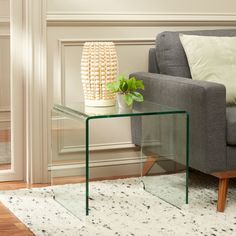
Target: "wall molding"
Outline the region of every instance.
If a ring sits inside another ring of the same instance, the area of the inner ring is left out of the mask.
[[[100,167],[109,166],[126,165],[131,164],[135,164],[144,163],[147,159],[147,157],[131,157],[127,158],[115,158],[107,160],[108,159],[100,160],[91,160],[89,164],[89,168]],[[74,163],[70,164],[61,164],[63,165],[58,164],[48,168],[50,170],[56,170],[69,169],[80,168],[85,169],[86,165],[85,163]]]
[[[10,17],[4,16],[0,16],[0,27],[10,27]]]
[[[6,33],[7,34],[3,33],[5,34],[0,34],[0,39],[9,39],[10,41],[10,34]]]
[[[10,17],[8,16],[0,16],[0,23],[9,23],[10,25]]]
[[[89,150],[90,151],[95,151],[108,150],[123,149],[130,148],[134,148],[135,146],[133,143],[129,142],[117,142],[119,143],[114,143],[96,144],[91,144]],[[66,146],[59,149],[59,154],[66,154],[73,153],[84,152],[85,150],[85,145],[79,145],[77,146]]]
[[[9,126],[9,124],[11,121],[11,110],[6,108],[0,108],[0,123],[7,123]]]
[[[136,165],[141,166],[141,161],[142,163],[146,161],[146,157],[141,158],[139,157],[131,157],[129,158],[115,159],[104,160],[94,161],[90,161],[89,167],[91,171],[92,168],[94,174],[94,170],[98,170],[96,172],[101,173],[100,167],[101,168],[102,168],[103,177],[105,173],[109,173],[111,167],[117,167],[115,175],[119,176],[120,175],[124,175],[123,165],[124,166],[126,166],[127,170],[126,169],[127,175],[134,172],[134,170],[133,166]],[[77,176],[84,176],[85,174],[85,163],[71,163],[73,164],[68,164],[60,165],[60,164],[48,167],[48,171],[52,173],[51,176],[56,177]],[[95,177],[100,177],[98,176],[92,176]]]
[[[118,158],[115,158],[107,160],[98,160],[90,161],[89,167],[93,174],[94,175],[93,178],[100,177],[101,177],[101,172],[104,178],[106,173],[111,176],[112,175],[108,172],[111,172],[111,168],[113,168],[112,173],[113,176],[117,176],[134,174],[136,172],[141,174],[141,164],[146,162],[148,157],[144,156],[142,158],[140,157]],[[79,162],[78,163],[64,164],[60,164],[48,167],[48,171],[52,173],[53,178],[57,177],[80,176],[84,176],[85,174],[85,163]],[[170,160],[174,158],[171,155],[167,156],[160,157],[158,161],[165,162],[169,162]],[[124,167],[125,165],[125,169],[124,171]]]
[[[58,78],[60,78],[61,86],[60,90],[61,92],[60,97],[61,95],[61,104],[65,104],[66,103],[65,84],[65,47],[78,46],[82,47],[86,41],[110,41],[114,42],[115,45],[122,45],[126,46],[131,45],[155,45],[155,40],[153,39],[121,39],[101,38],[96,38],[96,40],[86,39],[58,39],[58,65],[59,63],[58,70]]]
[[[110,41],[114,42],[115,45],[153,45],[155,44],[155,40],[151,38],[150,39],[146,38],[140,39],[128,38],[124,39],[110,38],[98,38],[94,39],[58,39],[59,45],[63,46],[83,46],[84,43],[88,41]]]
[[[5,38],[10,38],[10,18],[8,17],[0,16],[0,30],[1,28],[0,36],[2,39]]]
[[[8,107],[3,107],[5,108],[0,108],[0,113],[5,112],[11,112],[11,109]]]
[[[154,13],[146,12],[107,12],[68,12],[47,12],[47,22],[48,26],[69,26],[92,25],[98,25],[102,26],[109,25],[128,25],[149,26],[184,25],[215,25],[219,26],[228,25],[236,25],[236,14],[220,13],[216,14],[208,13],[203,14],[193,13],[192,14],[186,13],[164,13],[152,12]]]
[[[59,74],[57,75],[60,81],[60,87],[61,85],[60,92],[60,100],[61,104],[65,105],[66,103],[66,93],[65,89],[66,85],[65,70],[65,51],[66,47],[83,47],[84,43],[87,41],[112,41],[117,46],[123,46],[144,45],[151,46],[155,45],[155,40],[146,38],[140,39],[125,39],[119,38],[121,39],[101,38],[96,38],[96,40],[86,39],[58,39],[58,72]],[[130,142],[121,142],[117,143],[107,143],[95,145],[91,145],[91,149],[89,150],[105,150],[112,149],[127,148],[134,147],[134,145]],[[80,146],[68,147],[64,147],[62,140],[59,140],[59,147],[60,145],[58,152],[60,154],[66,154],[84,151],[84,147]]]
[[[47,174],[48,157],[50,157],[50,105],[48,102],[48,86],[47,73],[46,38],[47,34],[46,21],[46,0],[30,1],[32,0],[24,0],[24,7],[23,11],[25,19],[24,24],[25,30],[24,34],[25,46],[24,51],[25,59],[24,63],[25,69],[25,119],[26,151],[26,160],[27,172],[26,179],[28,183],[46,183],[48,179]]]

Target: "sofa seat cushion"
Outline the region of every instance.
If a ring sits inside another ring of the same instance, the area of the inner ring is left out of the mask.
[[[227,107],[226,110],[227,128],[227,143],[230,145],[236,145],[236,106],[231,106],[233,107]]]

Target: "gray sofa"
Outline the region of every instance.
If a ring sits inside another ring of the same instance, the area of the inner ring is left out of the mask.
[[[223,85],[211,82],[200,81],[192,80],[190,71],[184,50],[179,39],[179,33],[195,35],[216,36],[236,36],[236,30],[208,30],[204,31],[164,32],[158,35],[156,39],[156,47],[149,50],[149,72],[140,72],[131,74],[145,83],[145,90],[143,93],[145,100],[151,101],[167,105],[184,109],[188,111],[190,115],[190,167],[198,170],[202,172],[215,175],[221,180],[222,172],[230,175],[224,175],[224,179],[228,180],[227,176],[236,177],[236,172],[228,170],[236,170],[236,106],[230,107],[226,107],[226,91]],[[228,181],[224,185],[227,191]]]

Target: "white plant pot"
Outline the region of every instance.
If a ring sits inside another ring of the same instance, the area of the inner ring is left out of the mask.
[[[117,100],[119,109],[123,111],[127,111],[127,112],[132,110],[132,105],[130,106],[127,105],[124,99],[124,94],[117,94]]]

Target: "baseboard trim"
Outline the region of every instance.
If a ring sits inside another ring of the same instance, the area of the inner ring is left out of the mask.
[[[120,149],[129,148],[133,148],[136,146],[130,142],[121,142],[119,143],[115,143],[97,144],[91,144],[89,148],[90,151],[110,150]],[[80,152],[84,152],[85,150],[85,145],[80,145],[78,146],[71,146],[65,147],[61,149],[60,148],[59,154],[66,154]]]
[[[134,157],[132,158],[113,159],[108,160],[92,161],[90,161],[89,167],[91,168],[100,167],[111,166],[122,165],[137,164],[135,163],[145,162],[147,158],[145,157],[142,158],[142,160],[140,160],[141,158]],[[53,170],[51,171],[57,170],[76,169],[80,168],[84,169],[85,167],[85,163],[75,163],[77,164],[72,164],[56,165],[52,167],[50,167],[49,165],[48,170]]]
[[[0,125],[4,126],[5,125],[1,123],[6,123],[7,123],[9,127],[11,121],[11,117],[9,116],[11,116],[10,109],[6,108],[0,108],[0,122],[1,124]]]
[[[115,159],[107,161],[90,162],[89,173],[90,178],[106,177],[113,176],[118,176],[137,175],[141,175],[141,171],[143,167],[141,164],[145,162],[148,159],[145,157],[141,159],[136,157],[132,158],[125,158],[127,159],[122,158],[121,160]],[[51,167],[48,167],[49,176],[53,179],[59,177],[85,177],[85,165],[81,163],[65,165],[59,165]],[[162,162],[164,165],[169,166],[171,160],[164,158],[160,158],[157,162]],[[165,172],[165,169],[161,169],[160,167],[156,166],[154,169],[154,173],[157,167],[160,172]]]

